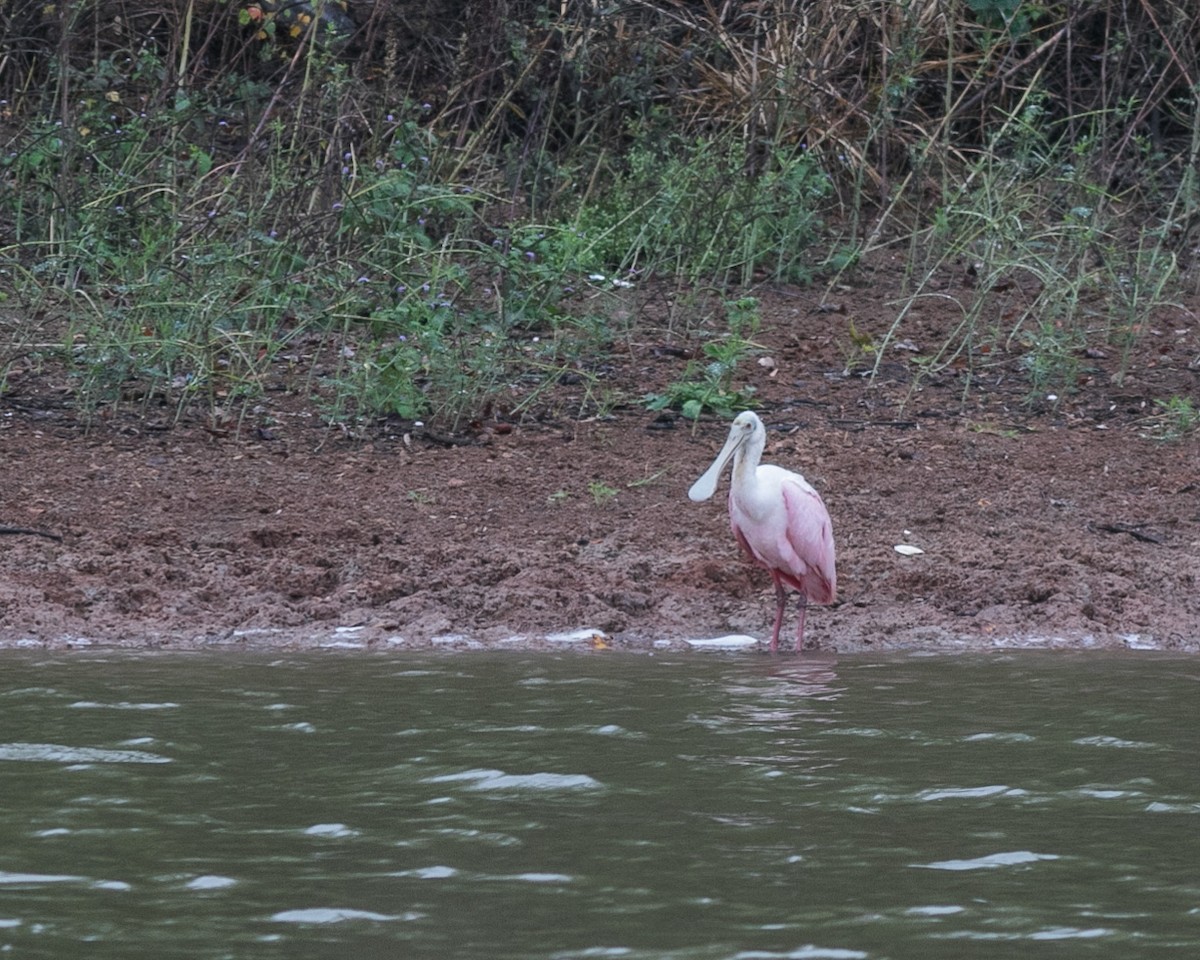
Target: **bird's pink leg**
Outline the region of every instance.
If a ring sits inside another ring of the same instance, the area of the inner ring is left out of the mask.
[[[777,572],[772,571],[772,577],[775,584],[777,603],[777,608],[770,647],[772,653],[777,652],[780,632],[784,616],[787,600],[787,592]]]
[[[806,615],[807,599],[804,593],[798,593],[798,620],[795,649],[797,653],[801,652],[803,645],[803,637]]]

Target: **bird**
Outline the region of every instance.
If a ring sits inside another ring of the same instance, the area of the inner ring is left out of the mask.
[[[715,494],[721,476],[731,457],[733,465],[728,505],[732,531],[745,557],[770,572],[775,588],[777,607],[769,650],[776,653],[790,587],[799,595],[799,617],[796,635],[796,652],[802,649],[807,602],[831,604],[836,598],[835,546],[830,516],[819,493],[799,474],[771,464],[760,464],[767,435],[762,420],[751,410],[736,415],[725,444],[710,467],[688,490],[689,499],[695,502],[707,501]]]

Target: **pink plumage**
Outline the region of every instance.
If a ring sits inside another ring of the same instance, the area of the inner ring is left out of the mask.
[[[836,599],[835,550],[831,520],[819,493],[800,475],[774,465],[760,463],[766,440],[765,428],[756,414],[746,411],[734,419],[728,439],[712,465],[689,490],[689,498],[696,502],[712,498],[725,465],[733,458],[732,479],[728,505],[733,533],[745,556],[769,571],[776,588],[777,607],[770,648],[776,651],[789,588],[799,595],[799,616],[796,637],[796,651],[802,648],[807,602],[830,603]]]

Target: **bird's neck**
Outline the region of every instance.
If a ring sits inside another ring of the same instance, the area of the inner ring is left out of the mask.
[[[735,456],[732,474],[732,489],[742,491],[744,496],[752,497],[757,486],[757,473],[761,452],[751,449],[746,451],[739,451]]]

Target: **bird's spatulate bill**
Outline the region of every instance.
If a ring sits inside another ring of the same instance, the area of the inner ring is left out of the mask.
[[[722,472],[738,447],[741,437],[732,431],[723,448],[709,468],[692,486],[688,492],[689,499],[695,502],[701,502],[709,499],[715,494]]]

